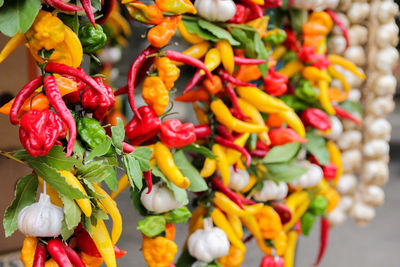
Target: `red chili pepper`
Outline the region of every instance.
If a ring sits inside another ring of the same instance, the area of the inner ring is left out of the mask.
[[[336,178],[337,172],[337,166],[335,164],[331,163],[327,164],[329,165],[322,166],[323,174],[325,179],[330,180]]]
[[[32,267],[43,267],[45,266],[46,256],[46,248],[44,244],[42,243],[38,243],[36,247],[33,264]]]
[[[115,97],[111,87],[103,83],[102,77],[94,77],[95,81],[103,86],[107,89],[107,96],[100,94],[92,88],[90,87],[83,92],[81,101],[82,107],[85,111],[93,112],[95,119],[101,120],[105,117],[106,113],[114,107],[115,101]]]
[[[268,151],[262,150],[261,150],[255,149],[257,150],[253,150],[249,152],[251,156],[260,158],[264,158],[267,155]]]
[[[251,11],[250,15],[249,16],[248,20],[252,20],[263,16],[264,14],[264,9],[260,6],[254,3],[253,1],[249,0],[240,0],[240,1],[244,6],[248,7]]]
[[[270,147],[260,140],[257,140],[256,143],[256,149],[259,150],[263,150],[268,152],[270,149]]]
[[[72,263],[70,261],[61,241],[58,239],[53,239],[49,241],[48,240],[47,249],[47,250],[51,256],[57,263],[60,267],[73,267]]]
[[[233,17],[227,22],[229,23],[238,24],[242,24],[246,22],[249,14],[249,12],[247,12],[247,8],[243,5],[240,4],[236,4],[236,11],[234,17]]]
[[[321,217],[321,221],[320,238],[320,246],[319,253],[317,259],[314,264],[314,266],[318,266],[320,263],[325,253],[327,246],[329,235],[329,230],[330,228],[329,221],[327,218],[323,217]]]
[[[264,3],[263,7],[268,8],[274,8],[281,7],[283,5],[283,1],[281,0],[265,0]]]
[[[190,103],[198,101],[202,101],[207,102],[210,100],[210,97],[207,91],[203,88],[199,88],[199,89],[189,91],[175,98],[175,101],[182,102]]]
[[[225,139],[224,138],[220,136],[216,136],[215,138],[215,142],[223,146],[234,149],[241,153],[246,159],[246,166],[249,167],[251,162],[251,156],[249,152],[244,148],[236,144],[229,140]]]
[[[256,202],[252,200],[238,195],[239,199],[240,199],[241,203],[249,205],[252,205],[257,204]]]
[[[72,153],[74,146],[76,138],[77,133],[75,121],[71,113],[65,104],[60,93],[59,89],[54,76],[50,75],[46,75],[44,78],[44,87],[47,98],[48,97],[50,105],[52,106],[57,113],[68,126],[69,134],[66,157],[69,157]]]
[[[136,150],[137,149],[133,146],[125,142],[122,142],[122,144],[123,152],[128,153],[130,153]]]
[[[230,83],[240,86],[249,86],[256,87],[256,85],[251,83],[241,81],[232,76],[222,69],[218,69],[217,72],[220,77],[224,80]]]
[[[242,57],[234,56],[234,61],[235,65],[260,65],[266,63],[266,60],[264,59],[260,59],[246,58]]]
[[[81,97],[81,93],[87,86],[83,81],[73,76],[66,76],[67,78],[72,80],[76,82],[77,84],[77,90],[73,92],[63,96],[63,99],[69,103],[74,104],[78,103],[79,102]],[[80,70],[78,71],[85,72],[82,70],[84,69],[80,67],[76,69]]]
[[[324,69],[328,67],[331,63],[330,62],[327,58],[325,54],[319,54],[316,52],[316,48],[313,46],[302,46],[298,52],[297,54],[299,59],[304,62],[312,65],[320,69]]]
[[[45,71],[50,73],[54,73],[73,76],[81,80],[94,89],[104,96],[108,96],[108,94],[107,90],[102,84],[98,84],[94,79],[82,71],[68,66],[60,63],[48,62],[45,67]]]
[[[282,257],[278,256],[273,256],[268,255],[264,256],[260,265],[260,267],[284,267],[285,265],[284,260]]]
[[[44,77],[40,76],[31,81],[22,88],[15,98],[11,108],[9,118],[10,116],[10,122],[14,125],[15,125],[19,124],[18,117],[18,113],[26,99],[28,99],[31,94],[40,86],[43,84],[43,78]]]
[[[286,224],[287,223],[291,220],[292,216],[292,214],[288,207],[284,204],[285,203],[273,201],[271,204],[280,217],[282,224]]]
[[[196,139],[205,139],[211,136],[212,132],[211,133],[211,129],[209,125],[196,125],[194,130],[196,135]]]
[[[102,6],[101,13],[102,16],[96,20],[96,23],[100,25],[104,24],[108,18],[112,11],[114,7],[115,0],[105,0],[102,2],[104,2]]]
[[[283,29],[285,30],[287,36],[285,41],[284,44],[286,47],[293,51],[298,51],[298,40],[296,34],[297,33],[293,30],[288,28]]]
[[[68,258],[74,266],[75,267],[85,267],[85,265],[76,251],[69,246],[62,242],[63,243],[61,243],[68,257]]]
[[[186,123],[182,124],[182,122],[177,119],[171,119],[164,121],[160,127],[160,138],[162,143],[170,147],[179,148],[186,146],[192,143],[196,140],[195,128],[192,123]]]
[[[125,133],[127,138],[132,145],[138,145],[149,139],[157,134],[160,130],[161,122],[159,118],[155,112],[151,107],[147,106],[143,106],[138,109],[138,113],[142,118],[142,120],[138,118],[138,116],[133,117],[131,121],[125,126]]]
[[[241,120],[248,119],[249,117],[244,114],[238,102],[237,96],[234,90],[228,82],[225,86],[225,91],[231,101],[234,108],[237,113],[237,114]]]
[[[339,106],[333,106],[336,112],[336,115],[339,117],[352,121],[358,125],[362,125],[362,121],[351,114],[346,110],[342,108]]]
[[[44,2],[50,6],[60,11],[67,12],[71,12],[82,11],[83,9],[83,8],[73,5],[68,4],[64,2],[61,0],[45,0]]]
[[[293,129],[289,128],[274,128],[276,129],[271,129],[268,133],[271,143],[272,146],[277,146],[282,145],[293,142],[298,142],[302,143],[307,142],[307,139],[300,137]]]
[[[198,68],[202,70],[206,73],[206,75],[211,81],[213,84],[213,80],[211,72],[209,71],[203,62],[197,59],[179,52],[170,50],[165,50],[165,56],[172,60],[184,63],[185,64],[193,66]]]
[[[319,109],[315,108],[308,108],[302,113],[301,118],[305,125],[309,125],[315,128],[323,131],[327,130],[331,128],[331,123],[328,115],[323,111]]]
[[[87,15],[90,22],[96,30],[95,20],[92,7],[91,0],[80,0],[81,3],[83,8],[85,11],[86,15]]]
[[[349,45],[349,41],[348,30],[347,28],[340,19],[338,15],[334,11],[330,10],[325,10],[326,14],[327,12],[331,18],[336,25],[338,26],[342,33],[344,38],[345,38],[346,42],[346,49]]]
[[[146,61],[147,56],[148,56],[158,51],[158,48],[154,47],[150,45],[140,53],[136,59],[133,62],[129,70],[128,77],[128,96],[130,105],[132,110],[139,120],[141,120],[141,116],[135,104],[135,95],[134,93],[136,78],[142,66]]]
[[[235,138],[233,136],[231,132],[229,132],[229,131],[224,125],[219,124],[216,128],[218,135],[225,139],[229,140],[230,141],[234,141]]]
[[[113,247],[114,249],[116,259],[120,258],[127,254],[127,251],[122,250],[118,248],[118,247],[114,245]]]
[[[264,90],[269,94],[273,96],[280,96],[286,93],[288,89],[287,82],[288,84],[288,78],[286,75],[278,73],[272,68],[270,68],[267,75],[264,79]]]
[[[212,183],[214,187],[223,193],[236,204],[242,209],[244,209],[244,207],[238,195],[227,187],[221,182],[217,176],[216,176],[212,179]]]
[[[145,193],[148,194],[152,191],[153,182],[152,184],[152,178],[151,171],[150,170],[143,172],[143,173],[148,189],[149,190]]]
[[[193,89],[196,85],[200,83],[203,78],[203,75],[201,75],[200,70],[197,70],[190,81],[187,84],[184,89],[184,93],[186,93]]]

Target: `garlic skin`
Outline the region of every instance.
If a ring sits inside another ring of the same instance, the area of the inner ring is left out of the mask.
[[[375,217],[376,213],[374,208],[360,201],[357,201],[352,208],[349,213],[349,215],[360,223],[362,224],[366,222],[370,221]]]
[[[386,75],[381,75],[376,78],[373,83],[373,90],[378,96],[393,95],[396,91],[396,87],[397,83],[396,79],[393,75],[389,74],[384,74]]]
[[[168,189],[164,183],[161,182],[154,185],[150,193],[147,194],[148,189],[146,187],[143,191],[140,198],[141,202],[146,209],[157,214],[162,213],[178,208],[180,208],[183,204],[175,199],[172,192]]]
[[[344,37],[340,35],[335,35],[337,36],[334,36],[328,40],[328,50],[331,52],[329,53],[338,54],[343,54],[346,49],[346,41]]]
[[[256,191],[254,194],[254,199],[258,201],[265,202],[271,200],[280,200],[286,197],[288,192],[288,187],[286,183],[284,182],[278,182],[278,184],[277,184],[273,181],[269,180],[265,180],[264,182],[263,180],[263,187],[261,191]]]
[[[218,21],[222,22],[227,21],[235,16],[236,11],[236,7],[235,3],[231,0],[195,0],[194,5],[198,15],[210,21]]]
[[[295,180],[288,183],[293,187],[298,188],[309,188],[315,186],[322,180],[323,176],[323,172],[320,166],[313,164],[308,161],[302,161],[297,163],[299,164],[297,165],[308,168],[308,171],[299,178]]]
[[[368,3],[354,2],[351,6],[349,10],[347,12],[347,16],[351,23],[356,24],[361,22],[367,18],[369,14],[370,10],[370,6]]]
[[[197,261],[195,262],[190,266],[193,267],[199,267],[206,266],[209,264],[201,261]]]
[[[392,96],[386,96],[384,97],[379,97],[375,98],[372,102],[366,105],[366,110],[367,114],[371,114],[377,117],[385,117],[394,110],[395,106],[394,100],[393,100]]]
[[[360,131],[354,130],[349,130],[351,131],[346,131],[341,135],[337,141],[337,144],[341,150],[346,150],[358,147],[362,140],[362,135]]]
[[[378,10],[377,13],[376,12],[378,18],[381,23],[385,23],[392,19],[394,17],[399,13],[399,8],[397,4],[392,1],[381,1],[379,4]]]
[[[354,200],[352,196],[342,196],[340,200],[338,206],[336,208],[341,210],[345,212],[346,212],[353,206]]]
[[[387,183],[387,182],[389,178],[389,169],[387,163],[383,161],[379,160],[370,160],[372,161],[368,161],[363,164],[362,175],[361,177],[363,182],[367,184],[372,184],[380,186],[382,186]]]
[[[249,173],[245,170],[244,170],[237,168],[237,172],[236,173],[231,165],[230,168],[230,177],[228,187],[236,191],[239,191],[246,187],[248,184],[250,179],[249,178]]]
[[[333,209],[328,215],[328,219],[331,227],[337,226],[343,224],[347,218],[347,215],[341,210],[337,208]]]
[[[363,45],[367,43],[368,39],[368,29],[364,26],[360,26],[362,25],[355,24],[349,28],[348,33],[349,36],[350,46]]]
[[[39,201],[31,205],[27,206],[22,209],[18,215],[18,230],[27,236],[44,237],[55,237],[61,234],[62,221],[64,216],[63,213],[63,209],[57,206],[53,205],[50,201],[50,197],[46,194],[41,193],[40,196]]]
[[[363,149],[363,153],[366,157],[371,158],[378,158],[387,155],[389,152],[389,145],[385,140],[377,139],[376,140],[372,140],[364,144]]]
[[[359,89],[354,89],[354,88],[350,90],[349,94],[347,99],[351,101],[358,102],[361,100],[361,93]]]
[[[385,194],[382,188],[378,186],[374,185],[370,185],[365,189],[363,191],[362,198],[365,203],[369,205],[375,206],[379,206],[383,204],[385,196]]]
[[[360,150],[356,149],[351,149],[353,150],[349,150],[342,152],[342,159],[343,171],[346,173],[351,173],[357,170],[361,167],[362,160],[362,156]]]
[[[377,69],[383,72],[387,73],[391,73],[393,68],[397,62],[399,58],[399,56],[398,52],[395,47],[390,46],[381,50],[376,54],[375,59],[374,61]]]
[[[336,140],[342,135],[343,131],[343,126],[340,120],[335,116],[330,116],[331,127],[331,131],[329,133],[319,132],[323,136],[327,138],[332,140]]]
[[[366,56],[363,47],[359,46],[350,46],[344,53],[344,57],[348,59],[358,66],[362,66],[366,64],[367,57]]]
[[[376,42],[377,46],[381,48],[383,48],[387,46],[394,46],[396,45],[398,41],[398,37],[399,29],[395,23],[394,19],[393,21],[390,22],[386,24],[380,25],[377,31],[376,32],[376,40],[380,41]]]
[[[366,131],[367,139],[382,139],[389,142],[392,129],[392,127],[390,123],[387,119],[382,118],[378,118],[373,120],[366,123],[367,127],[366,126]]]
[[[336,188],[338,192],[342,195],[351,194],[353,193],[357,185],[357,179],[355,175],[351,174],[343,174],[340,178],[337,184]]]

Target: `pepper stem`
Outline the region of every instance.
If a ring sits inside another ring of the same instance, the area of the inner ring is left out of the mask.
[[[27,163],[13,156],[7,152],[3,151],[0,151],[0,155],[1,155],[8,158],[13,160],[24,165],[27,165]]]

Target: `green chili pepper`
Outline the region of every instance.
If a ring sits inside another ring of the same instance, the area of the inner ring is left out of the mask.
[[[86,24],[79,29],[79,38],[82,44],[84,52],[87,53],[92,53],[101,48],[106,44],[107,38],[106,34],[104,33],[103,29],[100,25],[96,24],[96,29],[90,24]]]
[[[247,145],[250,150],[250,151],[254,151],[256,148],[257,139],[258,137],[256,133],[252,133],[249,137],[247,141]]]
[[[309,206],[308,211],[315,215],[323,215],[328,205],[328,201],[324,196],[320,195],[318,195],[311,201]]]
[[[286,53],[283,57],[284,64],[286,64],[290,62],[298,59],[297,53],[293,51],[290,51]]]
[[[267,44],[268,44],[272,46],[276,46],[284,42],[285,41],[287,36],[285,31],[281,29],[273,29],[275,30],[271,30],[269,34],[269,31],[263,39],[263,41]]]
[[[312,214],[311,212],[307,211],[301,218],[301,224],[302,234],[305,234],[303,235],[308,236],[311,230],[316,219],[316,215]]]
[[[81,139],[92,149],[93,149],[99,145],[107,140],[106,134],[105,130],[96,119],[85,117],[78,121],[77,128],[78,133]]]
[[[282,102],[283,101],[290,107],[297,111],[302,111],[308,108],[310,106],[294,95],[284,95],[282,96],[281,97]]]
[[[295,95],[302,100],[307,101],[305,102],[311,103],[317,101],[319,92],[318,89],[319,88],[314,87],[309,81],[305,80],[301,80],[298,84],[295,91]]]

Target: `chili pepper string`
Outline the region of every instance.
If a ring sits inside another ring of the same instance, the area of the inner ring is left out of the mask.
[[[318,266],[320,263],[325,253],[327,246],[329,234],[329,228],[330,228],[328,219],[324,217],[321,217],[321,221],[320,238],[320,247],[318,256],[314,264],[314,266]]]
[[[234,138],[231,132],[229,132],[229,131],[224,125],[218,124],[216,128],[218,135],[230,141],[234,141]]]
[[[240,86],[249,86],[256,87],[256,85],[251,83],[241,81],[232,76],[222,69],[218,69],[217,72],[220,77],[227,82]]]
[[[232,191],[228,188],[220,181],[218,176],[216,176],[212,179],[212,183],[214,187],[223,193],[236,204],[242,209],[244,209],[243,203],[241,201],[238,195]]]
[[[236,144],[231,141],[225,139],[220,136],[216,136],[214,141],[223,146],[234,149],[241,153],[246,159],[246,166],[249,167],[251,162],[251,156],[249,152],[244,148]]]
[[[231,86],[230,84],[226,84],[225,87],[225,91],[230,99],[235,110],[239,116],[239,117],[241,120],[248,119],[250,118],[244,114],[238,102],[238,100],[236,94],[234,90]]]
[[[234,63],[237,65],[259,65],[267,63],[265,59],[260,59],[246,58],[242,57],[234,56]]]
[[[82,11],[83,9],[83,8],[78,6],[72,5],[66,3],[61,0],[45,0],[44,2],[50,6],[61,11],[67,12],[71,12]]]

